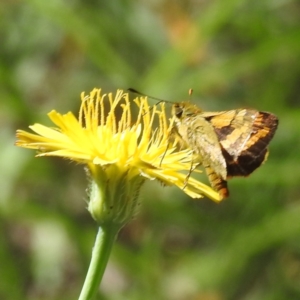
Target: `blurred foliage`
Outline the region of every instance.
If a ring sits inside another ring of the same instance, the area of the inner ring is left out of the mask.
[[[0,218],[0,300],[39,299],[77,299],[86,273],[97,228],[86,209],[85,197],[86,181],[83,167],[53,158],[35,159],[33,151],[13,147],[15,130],[36,122],[51,125],[45,113],[53,109],[63,112],[78,110],[80,93],[101,86],[104,91],[132,87],[160,98],[176,101],[188,98],[188,88],[194,88],[193,101],[206,110],[225,110],[241,107],[254,107],[260,110],[268,110],[278,115],[280,126],[270,148],[270,156],[268,162],[247,179],[233,179],[229,184],[232,197],[218,205],[207,200],[193,201],[176,188],[164,188],[155,182],[148,182],[142,190],[143,203],[140,214],[121,231],[103,280],[98,299],[113,300],[124,299],[221,300],[226,299],[243,300],[260,299],[265,300],[300,299],[300,134],[300,2],[295,0],[199,0],[127,1],[73,0],[2,0],[0,4],[0,121],[1,125],[0,166],[1,173]]]

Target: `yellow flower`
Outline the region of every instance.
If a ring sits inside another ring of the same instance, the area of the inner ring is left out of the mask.
[[[89,210],[97,221],[101,223],[108,221],[126,223],[136,209],[138,192],[145,179],[157,179],[166,185],[176,185],[192,198],[199,198],[206,196],[216,201],[220,201],[219,195],[214,190],[190,176],[187,179],[187,174],[190,170],[193,162],[192,151],[188,149],[178,150],[176,146],[176,141],[169,141],[173,125],[173,120],[169,121],[166,116],[164,104],[150,108],[146,97],[137,98],[131,103],[128,93],[118,90],[115,95],[111,93],[102,95],[100,89],[94,89],[89,96],[81,95],[82,102],[78,119],[70,112],[62,115],[54,110],[47,115],[58,128],[52,128],[39,124],[35,124],[29,127],[36,133],[31,133],[21,130],[17,131],[17,146],[39,150],[37,156],[59,156],[87,165],[92,181],[90,192]],[[131,105],[136,106],[138,113],[137,118],[133,118]]]

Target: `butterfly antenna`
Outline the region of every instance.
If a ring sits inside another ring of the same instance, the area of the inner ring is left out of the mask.
[[[132,88],[131,88],[126,89],[130,92],[137,94],[141,96],[145,96],[158,101],[157,105],[158,104],[163,102],[168,103],[173,103],[170,101],[164,100],[159,98],[147,95],[136,90]]]

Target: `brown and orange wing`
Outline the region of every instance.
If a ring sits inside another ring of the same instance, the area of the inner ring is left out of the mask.
[[[222,148],[222,152],[226,161],[227,167],[227,177],[238,176],[246,176],[250,174],[266,160],[268,152],[267,146],[273,137],[278,125],[278,120],[276,116],[267,112],[261,112],[250,109],[237,109],[239,110],[234,110],[217,113],[204,113],[205,117],[213,126],[217,135]]]

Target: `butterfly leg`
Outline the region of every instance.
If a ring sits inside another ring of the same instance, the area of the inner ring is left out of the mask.
[[[159,166],[160,168],[162,164],[162,163],[168,149],[168,145],[166,148],[166,149],[163,154],[161,158],[161,160]]]
[[[191,165],[188,173],[185,179],[183,189],[184,190],[187,185],[189,178],[190,177],[192,173],[198,165],[199,164],[194,164],[193,160],[192,162],[191,160]]]

